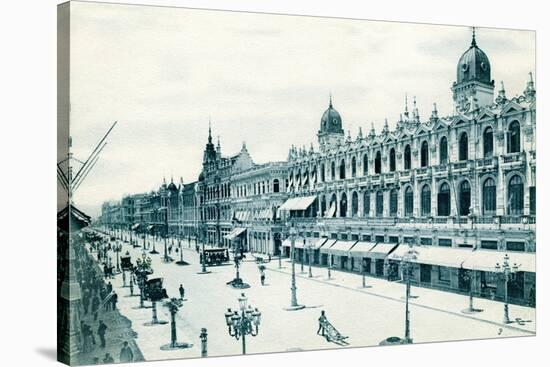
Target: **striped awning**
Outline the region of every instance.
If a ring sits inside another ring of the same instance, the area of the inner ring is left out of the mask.
[[[294,243],[294,247],[297,248],[303,248],[304,238],[302,237],[296,237]],[[292,239],[288,238],[284,240],[282,244],[283,247],[291,247],[291,240]]]
[[[337,240],[333,245],[327,248],[322,248],[321,252],[326,252],[326,253],[338,256],[349,256],[349,252],[352,247],[354,246],[357,241],[353,241]]]
[[[368,253],[367,257],[378,259],[384,259],[398,247],[398,243],[377,243],[374,247],[369,250]]]
[[[246,228],[240,227],[236,227],[228,234],[224,236],[224,238],[229,240],[233,240],[240,235],[246,231]]]
[[[288,210],[286,211],[295,210],[307,210],[313,203],[316,198],[315,194],[312,196],[300,197],[290,198],[282,205],[279,208],[279,210]]]
[[[350,251],[351,256],[360,257],[369,257],[370,255],[369,251],[375,247],[377,243],[373,242],[359,241],[353,247]]]
[[[486,271],[495,271],[495,267],[498,262],[501,268],[504,261],[504,257],[507,253],[509,257],[508,263],[511,267],[517,264],[517,271],[529,272],[536,273],[536,253],[518,252],[509,252],[485,250],[477,250],[475,251],[470,251],[469,255],[462,264],[462,267],[466,269]]]

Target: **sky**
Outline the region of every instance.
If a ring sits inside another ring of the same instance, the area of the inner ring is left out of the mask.
[[[145,192],[158,188],[164,178],[194,182],[199,175],[210,119],[214,140],[220,139],[223,156],[238,153],[244,141],[255,163],[286,160],[289,146],[315,145],[321,117],[332,95],[334,108],[342,115],[344,130],[355,136],[360,126],[365,133],[373,123],[378,133],[387,117],[391,130],[404,108],[405,93],[409,95],[409,111],[415,95],[422,121],[428,118],[435,102],[441,116],[453,114],[451,85],[456,78],[456,65],[460,56],[471,45],[471,27],[216,11],[161,7],[73,2],[71,12],[70,122],[74,156],[84,161],[114,121],[118,121],[99,160],[86,180],[74,195],[75,204],[92,216],[98,215],[102,201],[119,199],[125,194]],[[535,32],[476,27],[477,45],[488,55],[497,90],[503,80],[508,97],[523,93],[529,72],[535,72]]]

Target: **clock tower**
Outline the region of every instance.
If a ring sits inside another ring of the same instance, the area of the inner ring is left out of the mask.
[[[329,105],[328,109],[324,113],[321,119],[320,128],[317,135],[319,144],[322,150],[331,146],[338,145],[344,141],[344,132],[342,128],[342,120],[340,115],[333,107],[332,102],[332,98],[330,98]]]
[[[494,82],[491,78],[491,68],[489,60],[487,56],[477,45],[475,33],[475,27],[472,33],[472,39],[470,47],[464,53],[460,58],[457,65],[457,80],[453,84],[452,89],[456,113],[467,113],[480,107],[493,104],[494,98]]]

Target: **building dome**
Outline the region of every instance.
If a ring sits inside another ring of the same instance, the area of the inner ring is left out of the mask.
[[[457,82],[458,84],[471,81],[477,81],[488,84],[492,84],[491,75],[491,69],[489,59],[487,56],[477,45],[475,37],[475,31],[474,31],[471,44],[468,50],[466,50],[460,58],[457,65]]]
[[[168,185],[168,190],[172,191],[176,191],[178,190],[176,185],[172,182]]]
[[[320,131],[326,133],[343,133],[342,124],[342,120],[340,114],[334,109],[332,104],[332,100],[330,100],[329,108],[323,113],[321,120]]]

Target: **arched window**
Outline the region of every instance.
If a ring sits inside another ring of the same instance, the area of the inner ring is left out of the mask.
[[[491,177],[485,180],[483,187],[483,191],[482,195],[483,199],[483,215],[494,215],[496,211],[496,187],[495,182]]]
[[[353,158],[352,156],[351,167],[351,173],[352,177],[356,177],[356,160],[355,155]]]
[[[325,180],[325,165],[323,164],[321,164],[320,168],[321,172],[320,170],[320,176],[321,182],[324,182]]]
[[[363,155],[363,175],[366,176],[368,175],[368,157],[365,153],[365,155]]]
[[[459,141],[459,161],[469,160],[468,159],[468,138],[467,133],[463,132],[460,136]]]
[[[365,191],[363,195],[363,216],[367,217],[368,215],[369,217],[370,209],[370,193],[367,191]]]
[[[443,183],[440,187],[437,199],[438,209],[438,216],[449,216],[450,214],[450,188],[448,184],[447,183]]]
[[[339,211],[340,217],[346,217],[347,213],[347,197],[345,193],[343,193],[341,197],[340,204],[340,209]]]
[[[421,146],[421,167],[427,167],[428,165],[429,158],[428,153],[428,145],[427,141],[424,141]]]
[[[390,192],[390,216],[397,216],[398,206],[398,194],[396,189],[392,189]]]
[[[382,190],[378,190],[376,194],[376,216],[378,217],[382,217],[383,215],[383,194]]]
[[[326,199],[324,195],[323,194],[320,198],[320,200],[321,216],[324,217],[326,216]]]
[[[511,215],[523,215],[524,199],[524,187],[523,182],[520,176],[515,175],[509,180],[508,191],[508,198],[507,202],[508,212]]]
[[[335,162],[333,162],[335,161],[331,162],[331,180],[335,180]]]
[[[277,179],[276,178],[273,182],[273,191],[274,193],[278,193],[280,189],[279,184],[279,180]]]
[[[339,170],[339,178],[341,179],[345,179],[345,162],[343,158],[340,163]]]
[[[439,148],[440,160],[440,164],[446,164],[448,161],[448,148],[447,139],[446,137],[442,137],[442,138],[440,141]]]
[[[405,195],[404,199],[405,205],[405,216],[412,216],[413,214],[414,204],[413,191],[411,186],[407,186],[405,190]]]
[[[375,159],[375,174],[380,174],[381,172],[381,154],[379,150],[376,154]]]
[[[468,215],[470,213],[471,199],[471,189],[470,185],[468,181],[464,180],[460,185],[459,194],[460,199],[459,197],[460,202],[459,215],[464,216]]]
[[[411,169],[411,152],[410,145],[406,145],[404,153],[404,169],[407,170]]]
[[[421,194],[421,215],[424,216],[429,216],[431,213],[431,193],[430,186],[427,184],[422,187]]]
[[[493,156],[493,131],[492,127],[487,127],[484,132],[483,135],[483,146],[484,158],[489,158]]]
[[[336,204],[337,206],[337,201],[336,194],[332,194],[330,201],[330,217],[335,217],[336,215],[337,209]]]
[[[358,214],[358,204],[359,206],[358,200],[358,196],[357,192],[353,192],[352,197],[352,217],[356,217]]]
[[[508,152],[511,153],[516,153],[520,151],[520,125],[518,121],[514,121],[509,125],[508,132]]]
[[[389,156],[389,161],[390,171],[392,172],[396,170],[396,166],[395,149],[393,148],[391,148]]]

